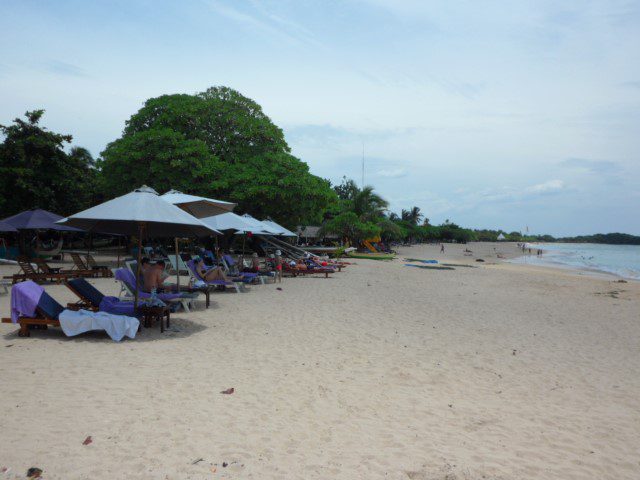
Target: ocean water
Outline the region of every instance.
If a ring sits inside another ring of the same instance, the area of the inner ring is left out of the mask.
[[[623,245],[555,243],[541,244],[529,244],[532,249],[532,254],[515,259],[514,263],[574,268],[592,271],[610,273],[626,278],[640,280],[640,246],[634,245]],[[536,249],[543,249],[544,253],[540,258],[535,255]]]

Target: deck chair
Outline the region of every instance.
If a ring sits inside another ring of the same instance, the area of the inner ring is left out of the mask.
[[[72,267],[71,272],[78,272],[78,276],[87,277],[108,276],[110,275],[103,275],[102,271],[94,269],[87,264],[81,257],[79,253],[70,253],[71,256],[74,263],[74,267]]]
[[[85,270],[89,270],[88,266],[86,265],[78,253],[71,252],[70,254],[74,263],[74,266],[76,270],[85,271]]]
[[[18,317],[16,323],[20,325],[20,329],[18,333],[20,337],[30,337],[30,327],[46,329],[50,326],[60,327],[60,316],[66,309],[61,305],[46,292],[43,289],[32,317],[22,316]],[[118,322],[123,321],[126,329],[128,333],[123,334],[132,338],[139,326],[139,322],[134,319],[127,320],[127,317],[118,315],[107,315],[105,314],[107,322],[99,323],[97,327],[93,322],[89,326],[84,322],[75,325],[72,333],[65,331],[65,334],[72,336],[91,330],[105,330],[114,340],[119,341],[122,337],[123,331],[115,332],[119,338],[114,338],[114,331],[112,327],[114,320]],[[14,323],[11,318],[2,318],[1,323]],[[15,290],[19,285],[13,287]]]
[[[227,288],[234,288],[237,293],[241,293],[241,284],[238,284],[238,282],[226,282],[222,280],[207,281],[198,273],[195,262],[194,260],[190,260],[186,263],[189,270],[191,278],[199,282],[202,282],[208,285],[213,286],[219,286]]]
[[[189,275],[189,270],[183,259],[181,255],[177,255],[177,262],[176,259],[176,255],[175,254],[171,255],[167,255],[171,266],[176,275]]]
[[[67,308],[74,310],[85,309],[95,311],[100,311],[102,306],[102,310],[110,313],[131,316],[135,316],[135,311],[133,302],[122,301],[115,297],[108,297],[106,296],[83,278],[77,278],[75,279],[70,279],[64,283],[79,299],[76,303],[68,303]]]
[[[97,263],[91,254],[86,254],[86,264],[89,268],[89,270],[96,272],[98,276],[105,277],[110,277],[112,274],[110,269],[106,266],[102,265],[98,265]]]
[[[260,281],[261,285],[265,283],[263,278],[258,273],[244,272],[240,271],[237,264],[231,255],[225,253],[222,257],[222,265],[225,269],[227,274],[234,277],[234,281],[241,281],[244,283],[253,283],[256,281]]]
[[[30,337],[29,326],[36,326],[45,329],[49,326],[54,326],[59,327],[60,323],[58,318],[61,312],[64,311],[64,307],[51,297],[47,293],[43,291],[39,300],[34,317],[19,317],[18,322],[20,329],[18,333],[19,337]],[[2,318],[2,323],[13,323],[11,318]]]
[[[18,256],[17,262],[22,272],[15,274],[11,277],[14,284],[21,281],[27,280],[31,280],[38,282],[54,281],[58,282],[65,277],[65,275],[43,272],[37,270],[38,267],[32,263],[26,256]]]
[[[319,274],[324,274],[326,279],[330,275],[328,274],[333,273],[333,270],[329,271],[324,269],[309,269],[305,270],[290,266],[285,260],[282,264],[283,269],[283,273],[293,277],[310,275]]]
[[[128,269],[122,268],[113,270],[114,276],[121,284],[120,297],[124,292],[125,296],[125,300],[133,300],[135,297],[136,282],[134,273]],[[160,293],[155,296],[163,302],[168,303],[179,303],[187,313],[190,312],[190,308],[194,305],[191,303],[195,300],[194,296],[188,296],[181,293]],[[146,299],[151,298],[151,293],[142,290],[138,290],[138,295],[139,299]]]

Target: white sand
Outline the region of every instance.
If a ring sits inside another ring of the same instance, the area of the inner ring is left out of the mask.
[[[460,254],[462,247],[448,246],[445,258],[479,267],[442,271],[404,267],[401,259],[388,263],[361,260],[333,278],[288,278],[280,285],[255,286],[249,294],[214,294],[212,308],[174,316],[173,323],[182,331],[160,334],[158,327],[144,330],[136,340],[116,344],[99,332],[68,339],[57,329],[34,332],[31,338],[18,338],[12,325],[0,325],[0,432],[0,466],[22,474],[32,465],[44,469],[44,478],[263,479],[303,478],[308,479],[640,479],[640,285],[544,269],[498,263],[491,244],[468,247],[494,264],[480,264]],[[404,249],[405,257],[440,258],[436,245]],[[59,302],[73,300],[63,286],[45,287]],[[104,291],[117,292],[114,280],[106,279],[93,282]],[[9,315],[9,296],[1,295],[0,314]],[[516,247],[501,244],[497,249],[511,255]],[[233,396],[218,393],[234,386]],[[94,443],[81,445],[89,434]]]

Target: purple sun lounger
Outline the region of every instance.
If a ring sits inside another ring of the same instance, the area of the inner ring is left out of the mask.
[[[223,280],[217,280],[207,281],[201,276],[197,270],[196,265],[194,260],[189,260],[187,263],[187,267],[188,267],[192,275],[195,279],[205,283],[206,284],[212,286],[216,286],[233,287],[240,294],[240,287],[237,283],[229,281],[228,283]]]

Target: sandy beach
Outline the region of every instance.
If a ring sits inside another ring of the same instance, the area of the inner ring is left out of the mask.
[[[14,325],[0,325],[1,432],[0,478],[22,478],[29,467],[43,468],[45,479],[329,479],[637,479],[640,475],[640,316],[640,284],[568,271],[509,264],[495,255],[511,258],[519,253],[514,244],[447,245],[443,255],[436,244],[401,248],[397,259],[388,263],[362,260],[330,278],[286,278],[280,285],[253,286],[247,294],[213,294],[211,308],[173,315],[174,330],[161,334],[158,327],[143,330],[136,339],[115,343],[99,331],[69,339],[58,329],[34,332],[30,338],[19,338]],[[405,267],[405,258],[434,259],[459,266],[444,270]],[[46,290],[62,304],[75,299],[63,285],[46,285]],[[90,280],[105,293],[117,294],[118,286],[113,279]],[[0,314],[9,315],[9,295],[0,294]],[[14,267],[0,266],[1,275],[12,273]],[[463,256],[463,248],[471,249],[474,256]],[[231,396],[219,393],[233,387]],[[89,435],[93,443],[82,445]]]

